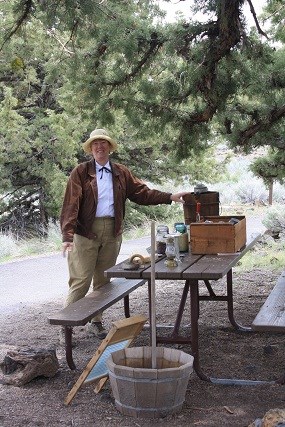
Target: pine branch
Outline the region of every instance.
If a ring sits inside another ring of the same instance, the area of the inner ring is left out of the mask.
[[[250,139],[256,135],[259,131],[266,130],[277,122],[282,118],[285,117],[285,105],[282,105],[281,107],[273,109],[268,115],[265,119],[252,124],[245,129],[239,133],[237,140],[237,145],[244,147],[248,146],[250,143]]]
[[[119,80],[115,80],[111,82],[104,82],[103,85],[108,86],[112,86],[112,88],[122,85],[128,82],[138,74],[139,74],[144,65],[147,63],[152,56],[155,56],[158,51],[163,44],[163,41],[159,39],[159,38],[156,33],[153,33],[149,44],[149,47],[139,62],[135,65],[130,73],[126,74],[125,74],[124,78]]]
[[[269,39],[267,35],[261,28],[257,19],[256,13],[251,0],[247,0],[248,3],[250,7],[250,10],[253,16],[257,29],[259,34]]]
[[[10,200],[10,201],[6,207],[3,211],[0,211],[0,216],[4,214],[5,213],[11,212],[14,209],[20,206],[26,201],[27,201],[33,196],[34,196],[32,200],[30,201],[34,202],[39,199],[38,193],[38,189],[33,191],[32,191],[19,198],[17,198],[13,201]],[[18,188],[14,191],[17,192],[19,189],[24,188],[25,188],[25,186]],[[14,193],[14,192],[7,194],[4,198]]]
[[[9,30],[8,34],[4,37],[4,40],[0,48],[0,52],[4,46],[12,37],[19,29],[23,24],[23,23],[27,21],[30,16],[32,12],[32,10],[35,6],[33,0],[21,0],[19,4],[18,10],[22,11],[20,15],[16,21],[13,27]]]

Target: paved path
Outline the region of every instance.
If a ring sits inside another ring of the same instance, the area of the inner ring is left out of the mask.
[[[43,303],[57,297],[64,298],[67,292],[68,285],[67,284],[68,278],[67,259],[63,257],[61,253],[51,255],[36,257],[0,264],[0,314],[7,314],[20,308],[24,305],[34,303]],[[144,238],[125,241],[123,242],[118,260],[119,262],[127,258],[133,253],[137,252],[142,253],[142,250],[150,246],[150,238]]]

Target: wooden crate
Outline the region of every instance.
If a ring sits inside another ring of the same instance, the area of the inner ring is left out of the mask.
[[[184,215],[185,224],[189,225],[196,220],[196,206],[197,202],[201,203],[200,213],[201,217],[208,216],[212,216],[219,215],[220,211],[219,193],[212,191],[206,191],[208,192],[197,194],[191,192],[184,195],[183,198],[185,202],[183,205]]]
[[[246,220],[245,216],[210,216],[204,217],[204,221],[208,220],[213,222],[211,223],[207,223],[203,222],[190,224],[190,242],[191,252],[194,254],[205,254],[228,253],[234,253],[240,250],[246,243]],[[228,223],[231,218],[235,218],[239,220],[239,222],[235,224]]]

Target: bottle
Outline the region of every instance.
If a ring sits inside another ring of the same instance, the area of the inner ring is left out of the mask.
[[[201,203],[199,202],[197,202],[196,205],[196,222],[200,222],[201,220],[200,211],[201,207]]]
[[[189,245],[190,243],[190,236],[191,238],[190,231],[190,224],[189,224],[185,227],[187,228],[188,240]]]

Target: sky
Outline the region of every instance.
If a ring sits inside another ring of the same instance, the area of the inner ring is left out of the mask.
[[[167,21],[172,22],[175,20],[175,13],[178,11],[182,12],[185,18],[189,18],[190,14],[189,5],[194,2],[191,0],[185,0],[181,1],[177,0],[173,0],[168,3],[162,0],[159,0],[160,7],[164,9],[167,13],[167,18],[166,16]],[[265,0],[252,0],[252,3],[255,9],[257,16],[261,13],[263,7],[267,1]],[[244,12],[246,16],[248,21],[248,25],[251,26],[255,25],[247,2],[245,2],[244,8]],[[197,15],[197,20],[202,20],[201,16]],[[190,17],[193,17],[192,13]]]

